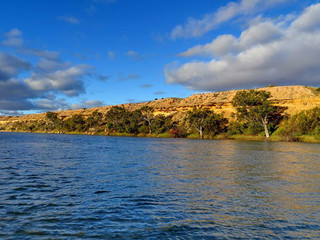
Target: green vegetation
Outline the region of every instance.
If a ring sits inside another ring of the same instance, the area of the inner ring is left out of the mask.
[[[300,141],[307,136],[311,136],[315,139],[320,140],[320,108],[317,107],[310,110],[304,111],[287,118],[281,123],[279,129],[274,133],[277,135],[285,138],[286,141]]]
[[[270,131],[274,131],[280,122],[282,118],[282,114],[285,109],[280,107],[275,106],[268,100],[271,96],[270,92],[264,91],[259,91],[252,90],[248,91],[239,91],[233,99],[232,104],[236,109],[237,113],[237,119],[242,122],[246,125],[241,126],[242,130],[239,133],[247,131],[247,132],[255,135],[261,132],[263,127],[266,138],[270,138]],[[235,123],[233,123],[232,128],[236,128]]]
[[[229,121],[221,115],[216,114],[212,111],[204,109],[200,109],[194,108],[193,111],[189,111],[187,114],[186,121],[187,125],[191,127],[191,128],[199,133],[199,138],[203,139],[204,137],[204,133],[209,135],[214,136],[225,131],[226,129],[226,125]]]
[[[218,114],[206,108],[194,108],[190,111],[184,113],[184,118],[179,117],[180,121],[173,115],[167,116],[160,114],[156,114],[152,107],[147,106],[131,111],[121,106],[114,106],[105,114],[97,110],[88,115],[77,114],[62,118],[57,112],[47,112],[44,119],[40,120],[8,122],[0,126],[0,130],[13,131],[38,132],[63,133],[76,134],[90,134],[120,136],[141,136],[160,137],[222,139],[255,140],[259,140],[268,139],[276,141],[297,141],[320,142],[320,109],[319,107],[290,116],[284,114],[285,108],[273,105],[270,92],[251,90],[249,91],[239,91],[233,99],[232,103],[236,111],[229,120],[225,118],[223,114]]]

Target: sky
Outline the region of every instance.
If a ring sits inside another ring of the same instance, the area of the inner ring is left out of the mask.
[[[262,87],[270,85],[299,85],[320,86],[320,0],[239,0],[229,1],[199,0],[195,1],[169,0],[57,0],[53,1],[33,0],[0,0],[0,115],[14,115],[128,103],[141,102],[170,97],[184,98],[196,93]]]

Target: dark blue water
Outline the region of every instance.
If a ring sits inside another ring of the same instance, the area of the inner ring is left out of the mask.
[[[14,133],[0,133],[0,239],[286,239],[320,239],[320,144],[191,140],[130,138]]]

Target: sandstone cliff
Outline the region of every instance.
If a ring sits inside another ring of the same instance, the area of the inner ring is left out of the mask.
[[[125,104],[120,105],[130,110],[134,110],[142,107],[143,106],[152,106],[155,110],[155,114],[174,115],[175,120],[179,120],[184,116],[186,112],[194,107],[199,107],[209,109],[214,111],[217,113],[223,113],[228,119],[231,115],[231,113],[235,111],[231,103],[232,100],[238,90],[233,91],[215,92],[210,93],[196,94],[183,99],[179,98],[167,98],[148,102]],[[283,87],[268,87],[256,89],[257,90],[265,90],[271,92],[272,97],[271,99],[275,105],[287,107],[286,113],[290,115],[297,113],[301,111],[311,109],[315,107],[320,107],[320,92],[315,89],[317,88],[302,86],[285,86]],[[101,107],[86,109],[72,110],[58,111],[59,117],[65,119],[75,114],[81,113],[85,116],[89,116],[93,111],[97,110],[105,114],[112,106]],[[0,117],[0,124],[3,124],[7,122],[20,121],[27,121],[45,119],[45,113],[39,114],[32,114],[14,117]]]

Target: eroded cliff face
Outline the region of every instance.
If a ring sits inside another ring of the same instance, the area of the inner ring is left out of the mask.
[[[179,98],[169,98],[147,102],[141,103],[124,104],[120,105],[131,111],[146,106],[150,106],[154,108],[156,114],[173,115],[175,120],[182,120],[186,113],[188,111],[193,109],[193,107],[198,107],[212,110],[218,113],[223,113],[225,117],[230,118],[232,113],[236,111],[232,106],[231,102],[238,90],[219,92],[210,93],[196,94],[183,99]],[[271,99],[274,104],[280,106],[287,107],[286,113],[290,115],[295,114],[304,110],[308,110],[316,107],[320,107],[320,92],[315,88],[303,86],[287,86],[283,87],[270,87],[255,89],[258,90],[263,90],[271,92]],[[87,109],[71,110],[59,111],[58,114],[60,118],[65,119],[75,114],[83,114],[84,116],[88,116],[96,110],[105,114],[112,106],[100,107]],[[45,113],[33,114],[16,117],[0,117],[0,124],[4,124],[8,122],[19,121],[25,121],[40,120],[45,118]]]

